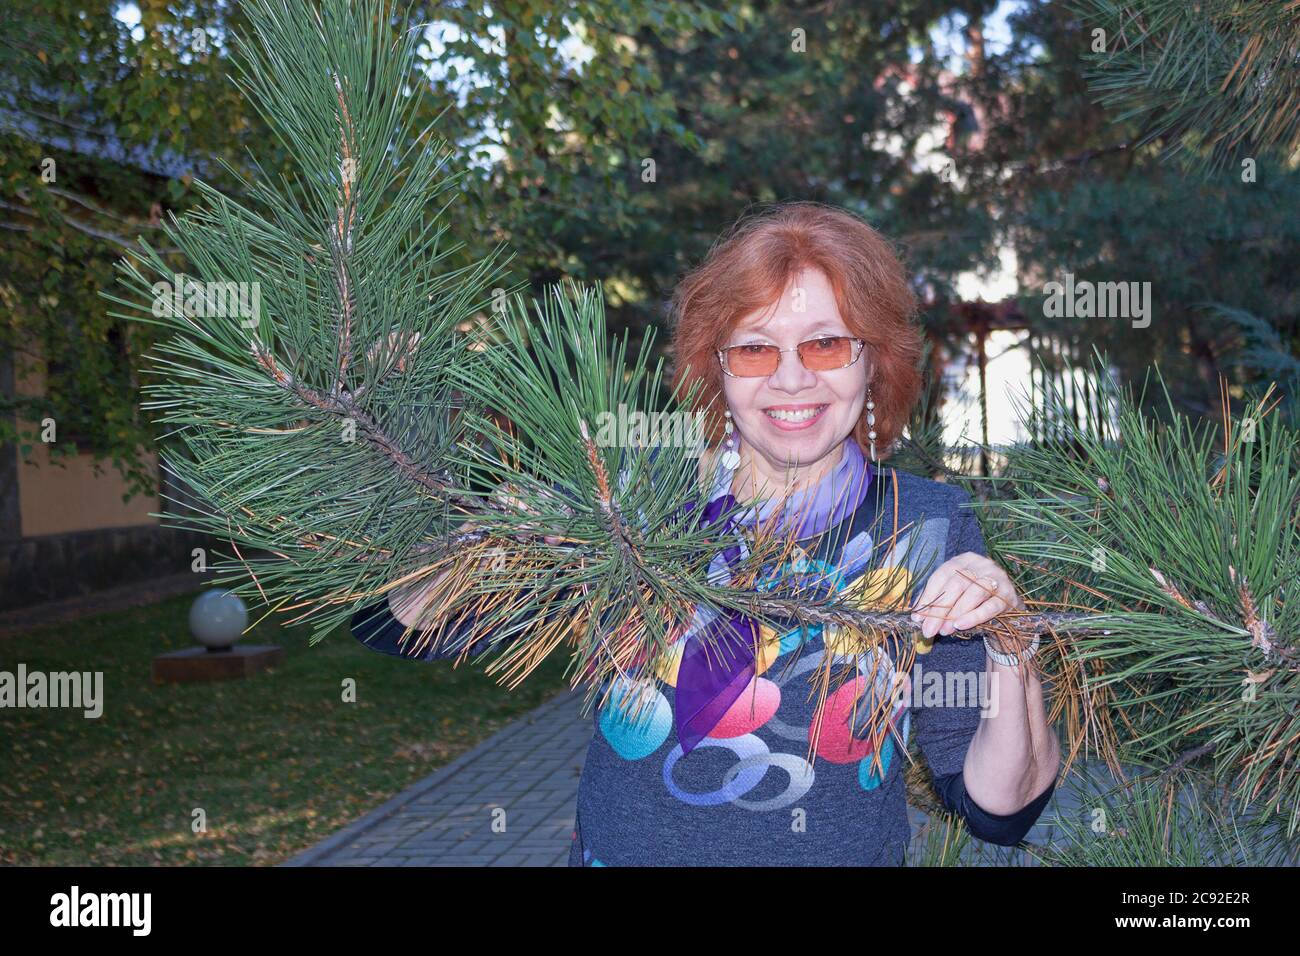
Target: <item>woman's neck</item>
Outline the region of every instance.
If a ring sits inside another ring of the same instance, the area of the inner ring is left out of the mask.
[[[804,489],[813,488],[843,460],[843,442],[838,443],[833,451],[822,458],[805,466],[776,466],[742,442],[739,453],[740,460],[733,477],[730,491],[740,502],[787,497]]]

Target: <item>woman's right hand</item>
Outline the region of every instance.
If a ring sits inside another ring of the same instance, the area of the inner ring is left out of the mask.
[[[417,623],[423,611],[437,593],[441,584],[450,572],[449,568],[439,573],[432,578],[397,587],[389,591],[388,602],[393,615],[405,625],[411,625]],[[517,495],[517,489],[510,482],[502,482],[493,491],[491,496],[507,506],[529,513]],[[466,533],[476,529],[473,519],[462,522],[456,533]],[[545,535],[544,540],[547,545],[558,545],[563,540],[561,536]],[[481,559],[481,566],[489,567],[498,560],[498,555],[491,555]]]
[[[491,496],[507,506],[529,514],[535,514],[536,512],[525,507],[517,494],[518,490],[511,482],[502,482],[494,490]],[[554,535],[544,535],[544,542],[549,545],[557,545],[562,541],[562,537]],[[525,528],[528,530],[537,533],[535,529]]]

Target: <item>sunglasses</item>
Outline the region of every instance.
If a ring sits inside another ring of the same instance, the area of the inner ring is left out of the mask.
[[[790,349],[781,349],[774,345],[752,344],[733,346],[716,350],[724,373],[732,377],[765,377],[777,372],[782,352],[797,351],[804,367],[813,371],[828,371],[847,367],[854,364],[861,355],[865,343],[861,339],[845,336],[825,336],[805,341]]]

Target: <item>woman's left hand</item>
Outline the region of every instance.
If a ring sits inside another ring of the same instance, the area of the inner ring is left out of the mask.
[[[972,552],[964,552],[949,559],[932,572],[916,604],[911,619],[921,624],[925,639],[975,627],[1008,610],[1023,610],[1025,605],[1007,573],[988,557]]]

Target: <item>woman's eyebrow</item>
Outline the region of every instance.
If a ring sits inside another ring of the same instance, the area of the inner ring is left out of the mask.
[[[813,331],[806,334],[800,341],[805,341],[829,335],[834,336],[852,336],[851,332],[839,329],[834,326],[827,324],[815,326]],[[750,344],[751,340],[760,338],[771,341],[772,336],[767,333],[749,330],[738,334],[741,340],[732,344]]]
[[[770,340],[771,337],[766,333],[751,329],[738,329],[733,331],[727,340],[728,345],[747,344],[758,339],[763,339]]]

